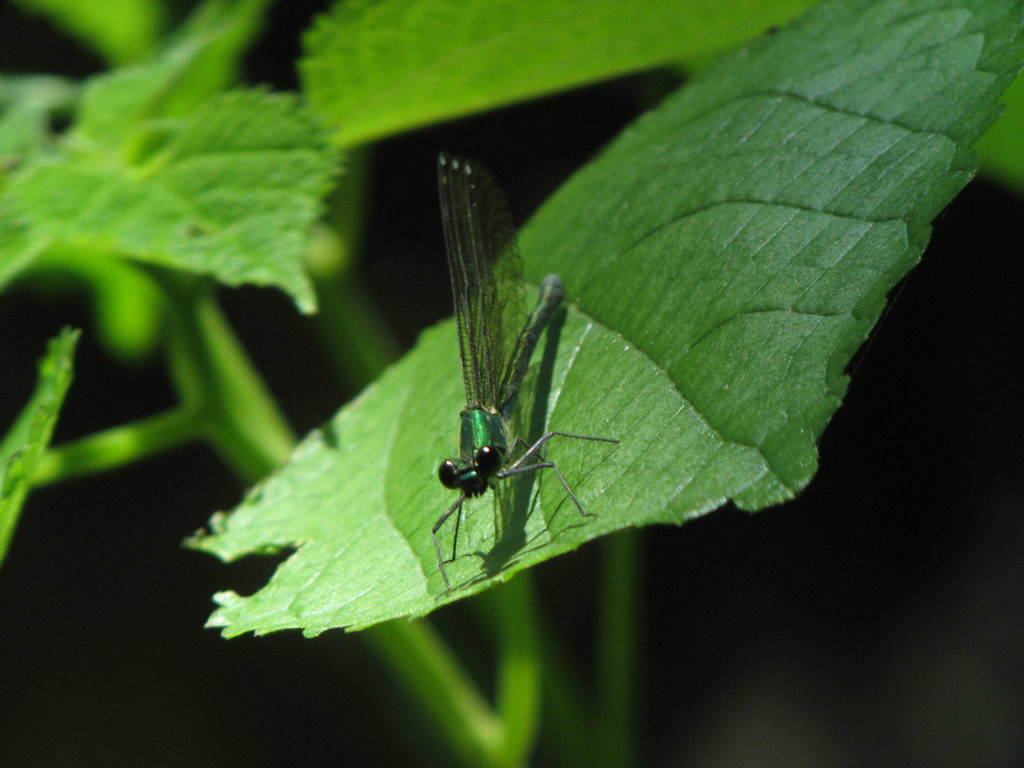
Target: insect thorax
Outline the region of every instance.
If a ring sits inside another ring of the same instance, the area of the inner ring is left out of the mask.
[[[460,415],[461,420],[460,439],[460,454],[463,459],[473,459],[482,446],[490,446],[499,451],[503,458],[508,452],[508,441],[505,425],[500,414],[480,406],[472,406],[463,410]]]

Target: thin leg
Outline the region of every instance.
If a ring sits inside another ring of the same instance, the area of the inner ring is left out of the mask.
[[[546,468],[554,469],[564,489],[576,507],[582,517],[593,516],[586,513],[555,462],[549,461],[542,461],[523,465],[530,458],[536,456],[538,452],[551,437],[560,436],[578,439],[614,443],[619,443],[617,439],[581,435],[558,431],[548,431],[536,441],[514,462],[506,469],[496,474],[495,477],[500,479]]]
[[[512,464],[504,472],[499,474],[499,476],[511,474],[515,474],[514,470],[519,469],[526,460],[535,454],[552,436],[562,436],[577,439],[615,443],[620,442],[615,439],[591,436],[580,435],[558,431],[548,431],[536,441]]]
[[[507,470],[494,476],[498,479],[538,470],[545,468],[552,468],[556,473],[563,487],[582,517],[594,516],[586,513],[565,479],[558,466],[554,462],[548,461],[545,461],[520,467],[512,466]]]
[[[446,587],[446,591],[450,591],[450,585],[444,565],[444,561],[441,553],[438,539],[436,534],[439,529],[457,509],[460,513],[457,519],[455,536],[457,541],[458,523],[461,517],[461,509],[467,496],[463,493],[459,497],[435,523],[432,529],[432,535],[439,568],[441,573]],[[455,550],[455,542],[453,542],[453,561]]]
[[[456,559],[457,553],[457,542],[461,521],[464,515],[465,510],[464,505],[465,495],[462,495],[462,503],[459,504],[459,508],[456,517],[452,548],[452,557],[446,562],[452,562]]]

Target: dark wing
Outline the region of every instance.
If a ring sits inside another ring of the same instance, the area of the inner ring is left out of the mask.
[[[504,196],[491,174],[475,161],[452,157],[443,153],[438,157],[438,177],[441,209],[454,302],[467,405],[479,405],[496,410],[501,408],[501,381],[514,346],[523,312],[521,265],[513,225]]]

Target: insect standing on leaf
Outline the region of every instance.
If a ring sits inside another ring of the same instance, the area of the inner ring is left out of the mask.
[[[490,173],[478,163],[441,153],[437,162],[442,219],[455,308],[466,405],[461,413],[460,456],[443,461],[437,473],[443,486],[460,491],[459,497],[436,522],[431,530],[439,567],[447,592],[451,588],[436,532],[456,513],[451,562],[455,559],[459,524],[465,499],[485,493],[493,481],[547,468],[552,468],[581,516],[587,515],[555,462],[544,460],[539,451],[554,436],[613,443],[618,440],[549,430],[531,444],[519,437],[509,442],[509,421],[533,351],[545,326],[564,296],[561,278],[551,273],[540,282],[540,299],[519,333],[523,283],[515,232],[504,196]],[[520,443],[526,451],[513,460],[513,452]]]

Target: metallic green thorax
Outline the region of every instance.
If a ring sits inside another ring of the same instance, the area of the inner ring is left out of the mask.
[[[504,465],[508,450],[507,428],[500,414],[479,406],[469,406],[461,412],[460,445],[460,458],[450,459],[443,463],[440,472],[441,482],[448,487],[460,489],[465,496],[476,496],[486,491],[492,478]]]
[[[481,407],[471,407],[461,411],[460,455],[462,459],[473,459],[481,447],[488,445],[499,450],[504,457],[507,453],[508,447],[507,432],[501,416]]]

